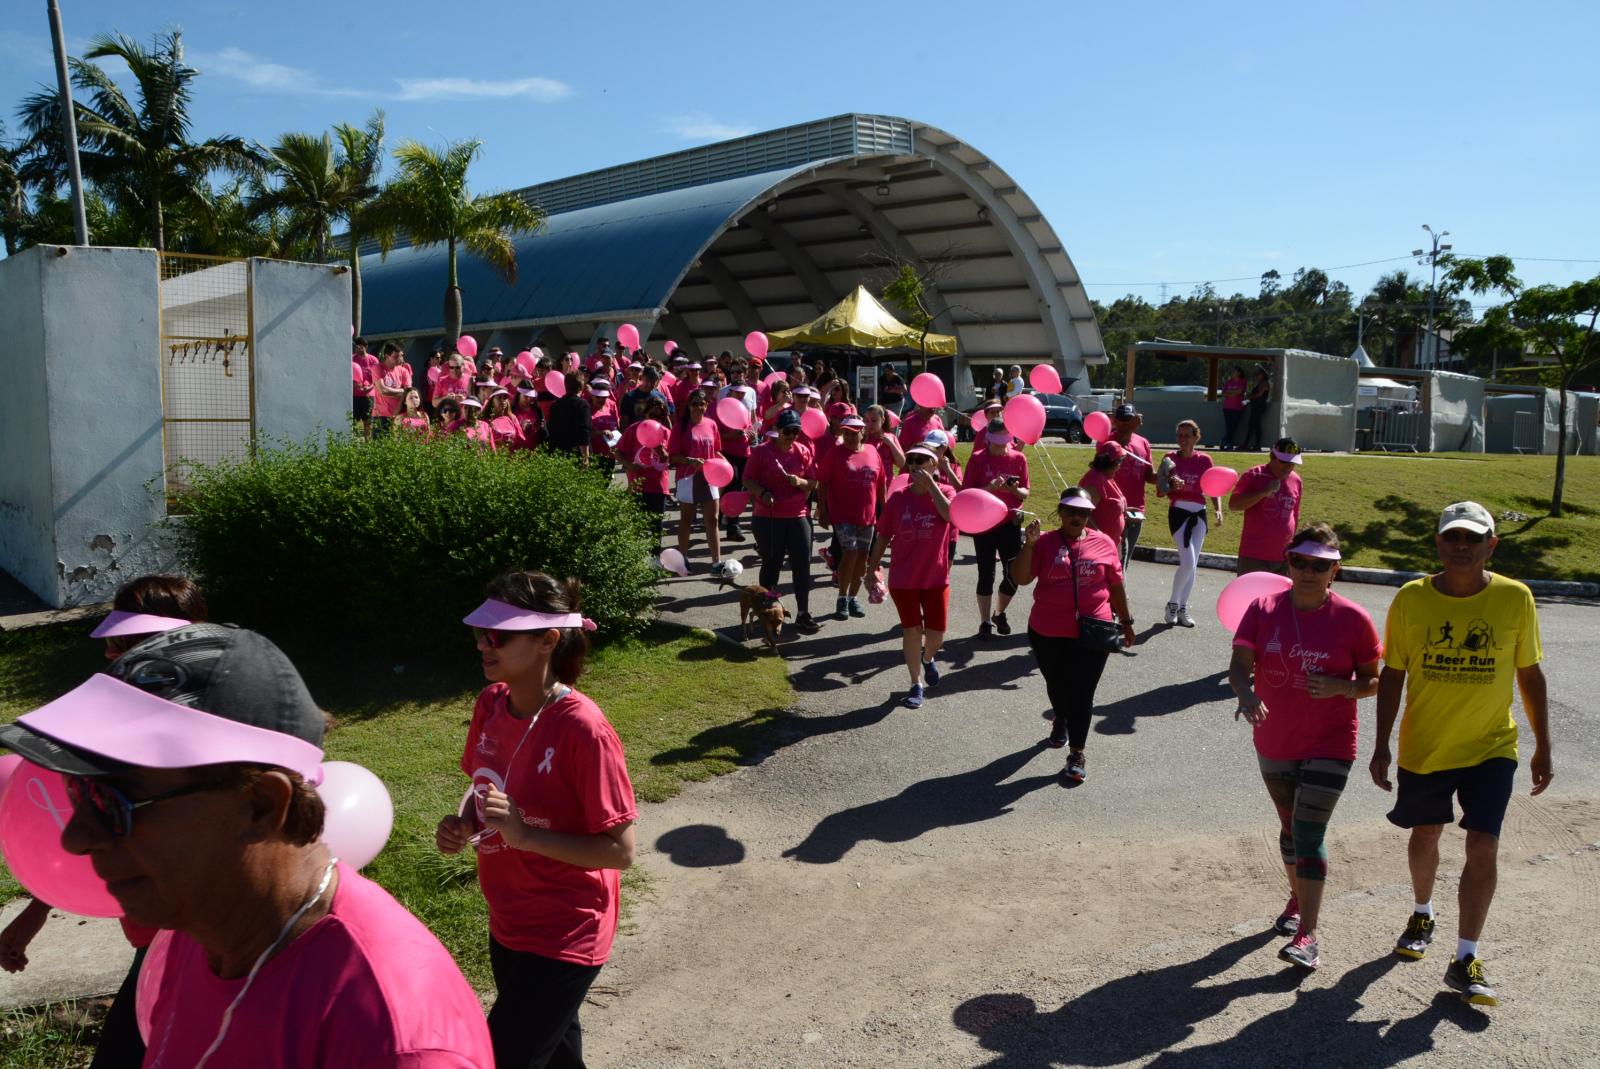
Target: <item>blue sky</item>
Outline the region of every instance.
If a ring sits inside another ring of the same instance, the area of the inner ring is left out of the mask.
[[[904,115],[942,128],[976,146],[1008,171],[1050,218],[1095,298],[1187,292],[1197,283],[1316,264],[1362,293],[1384,271],[1408,266],[1424,222],[1449,231],[1458,253],[1513,253],[1526,280],[1563,282],[1600,273],[1600,139],[1594,137],[1600,108],[1592,52],[1600,5],[1585,3],[1194,4],[959,3],[937,0],[914,4],[546,3],[280,0],[267,4],[61,0],[69,44],[78,50],[93,33],[118,30],[146,41],[162,27],[179,26],[200,79],[195,133],[231,132],[268,142],[285,129],[320,130],[385,108],[392,140],[484,139],[478,188],[507,188],[849,110]],[[53,82],[44,3],[30,3],[25,18],[12,4],[0,36],[0,106],[10,123],[17,102],[40,82]],[[1254,292],[1254,282],[1217,282],[1219,290]]]

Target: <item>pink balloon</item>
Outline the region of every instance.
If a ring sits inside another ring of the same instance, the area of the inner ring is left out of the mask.
[[[470,359],[475,358],[478,352],[478,344],[475,338],[469,335],[461,335],[458,339],[456,347],[456,351],[461,355]]]
[[[916,404],[929,408],[942,408],[946,402],[945,386],[939,377],[929,372],[923,372],[914,377],[910,385],[911,395]]]
[[[543,384],[546,391],[557,397],[564,397],[566,392],[565,377],[562,372],[553,369],[546,373]]]
[[[910,482],[910,477],[909,473],[903,473],[896,476],[889,482],[887,492],[891,494],[909,486]]]
[[[354,324],[352,324],[350,328],[351,336],[354,337],[356,332]]]
[[[801,413],[802,432],[808,437],[814,440],[821,440],[828,432],[828,419],[820,409],[808,408]]]
[[[671,356],[678,348],[678,346],[676,342],[672,340],[665,341],[664,348],[665,355]]]
[[[1094,442],[1100,443],[1109,439],[1111,435],[1111,421],[1105,413],[1100,411],[1093,411],[1083,417],[1083,428],[1086,435]]]
[[[744,339],[745,349],[750,356],[758,360],[764,361],[769,351],[769,340],[763,331],[751,331]]]
[[[1270,572],[1255,572],[1239,576],[1228,583],[1220,593],[1217,603],[1217,618],[1228,631],[1236,632],[1246,610],[1258,598],[1288,590],[1292,584],[1290,578]]]
[[[1005,503],[987,490],[973,488],[959,491],[950,502],[950,518],[959,531],[968,534],[977,534],[991,530],[1006,519],[1009,509]]]
[[[762,381],[770,388],[773,384],[786,378],[786,373],[780,370],[775,370],[766,375]]]
[[[735,474],[731,463],[721,456],[717,456],[707,460],[701,468],[701,472],[709,485],[719,488],[725,487],[731,483]]]
[[[630,323],[624,323],[617,328],[616,337],[619,344],[631,350],[637,350],[640,346],[640,335],[637,327]]]
[[[326,812],[321,839],[337,857],[358,870],[376,858],[388,841],[393,825],[393,807],[391,798],[384,784],[375,774],[363,767],[350,762],[332,761],[323,763],[323,781],[316,789],[324,803]]]
[[[689,573],[687,563],[682,553],[675,548],[668,548],[661,551],[659,558],[660,563],[669,571],[681,577],[686,577]]]
[[[751,419],[750,412],[741,401],[734,397],[730,396],[721,399],[716,403],[715,413],[717,420],[725,426],[732,430],[741,431],[747,429],[750,425]]]
[[[1056,369],[1052,364],[1043,363],[1032,367],[1029,376],[1029,382],[1034,390],[1045,393],[1058,394],[1063,392],[1062,382]]]
[[[654,420],[643,420],[638,425],[636,436],[637,441],[643,446],[654,448],[664,446],[670,437],[670,430],[663,424]]]
[[[732,517],[741,515],[748,505],[750,496],[747,491],[737,490],[724,493],[720,496],[719,505],[720,511],[723,516]]]
[[[1221,497],[1227,495],[1239,478],[1239,474],[1234,469],[1223,466],[1213,466],[1202,474],[1200,478],[1200,486],[1203,494],[1210,497]]]
[[[1004,421],[1007,430],[1018,439],[1027,444],[1034,444],[1038,442],[1043,433],[1046,420],[1046,412],[1042,403],[1036,396],[1029,394],[1020,394],[1007,401],[1004,410]]]
[[[13,877],[36,898],[64,911],[92,917],[121,917],[123,910],[94,871],[88,857],[69,854],[61,845],[61,834],[74,813],[62,776],[25,761],[15,766],[0,797],[0,852]]]
[[[980,409],[971,416],[971,429],[975,435],[982,431],[987,424],[989,420],[986,410]]]
[[[676,384],[678,380],[671,372],[663,372],[659,381],[658,386],[658,390],[666,390]]]

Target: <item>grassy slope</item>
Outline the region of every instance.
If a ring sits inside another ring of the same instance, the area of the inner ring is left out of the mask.
[[[1345,542],[1346,564],[1426,572],[1436,565],[1430,534],[1441,508],[1454,501],[1472,498],[1488,507],[1498,518],[1511,510],[1528,516],[1526,520],[1500,520],[1496,566],[1512,577],[1600,581],[1600,457],[1568,457],[1562,519],[1547,517],[1555,463],[1554,457],[1474,454],[1440,454],[1417,457],[1370,455],[1348,456],[1308,455],[1301,470],[1305,485],[1302,520],[1331,522]],[[1091,456],[1089,446],[1055,446],[1028,450],[1038,512],[1045,515],[1064,481],[1075,482],[1087,468]],[[1239,518],[1230,516],[1222,529],[1207,536],[1206,551],[1225,554],[1237,553]],[[1152,499],[1142,544],[1168,545],[1164,522],[1166,509]],[[1263,454],[1214,453],[1215,462],[1242,470],[1261,462]]]

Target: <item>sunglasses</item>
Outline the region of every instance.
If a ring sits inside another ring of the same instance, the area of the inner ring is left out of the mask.
[[[1291,553],[1288,557],[1288,565],[1291,569],[1302,570],[1308,570],[1317,574],[1324,574],[1329,572],[1335,562],[1327,559],[1311,558]]]
[[[1476,544],[1483,543],[1488,535],[1473,532],[1460,528],[1455,528],[1442,533],[1439,537],[1448,544]]]
[[[131,833],[134,811],[144,807],[186,795],[225,789],[225,785],[213,782],[187,786],[136,801],[130,799],[114,786],[97,778],[74,776],[64,777],[67,794],[75,810],[88,809],[107,833],[121,838]]]
[[[508,632],[498,629],[473,627],[472,630],[475,640],[482,639],[492,649],[500,649],[510,637],[514,637],[517,632]]]

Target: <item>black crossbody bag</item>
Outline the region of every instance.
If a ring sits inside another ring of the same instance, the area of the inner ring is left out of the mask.
[[[1120,625],[1115,622],[1084,616],[1078,607],[1078,578],[1075,559],[1069,543],[1067,549],[1071,571],[1071,582],[1074,598],[1074,609],[1078,626],[1078,643],[1085,648],[1108,653],[1119,651],[1122,647],[1122,635]]]

